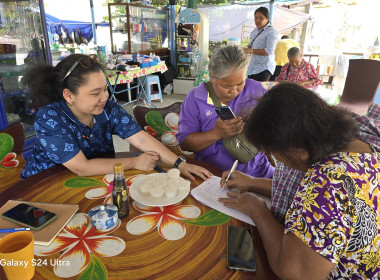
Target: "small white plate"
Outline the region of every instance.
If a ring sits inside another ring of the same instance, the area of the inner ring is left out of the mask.
[[[177,195],[173,198],[167,199],[164,194],[164,196],[162,199],[157,201],[150,198],[150,196],[144,196],[140,193],[139,189],[142,184],[142,182],[146,176],[151,176],[153,177],[162,173],[156,173],[154,174],[150,174],[145,176],[141,176],[141,178],[138,178],[130,185],[129,190],[130,195],[132,199],[141,204],[149,206],[166,206],[178,203],[187,197],[190,191],[190,185],[186,191],[179,191]],[[178,179],[181,180],[185,180],[182,178]]]

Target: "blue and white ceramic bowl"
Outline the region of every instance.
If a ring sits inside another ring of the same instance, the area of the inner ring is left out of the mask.
[[[99,205],[95,207],[90,210],[88,215],[91,221],[91,225],[95,228],[99,230],[107,230],[113,227],[117,224],[118,220],[117,208],[115,205],[107,204],[105,205]]]

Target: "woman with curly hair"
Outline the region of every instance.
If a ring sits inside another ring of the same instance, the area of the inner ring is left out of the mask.
[[[279,161],[294,169],[302,171],[304,175],[285,219],[285,227],[276,220],[260,198],[249,192],[228,192],[229,198],[220,199],[226,206],[234,208],[249,215],[255,223],[263,242],[271,268],[281,279],[376,279],[380,277],[379,255],[380,213],[379,201],[380,169],[380,156],[372,145],[358,138],[359,125],[345,109],[327,105],[324,101],[311,91],[295,84],[285,83],[274,87],[263,96],[253,111],[245,128],[247,138],[260,149],[271,153]],[[380,143],[380,134],[376,134],[374,139]],[[362,122],[360,129],[367,124]]]

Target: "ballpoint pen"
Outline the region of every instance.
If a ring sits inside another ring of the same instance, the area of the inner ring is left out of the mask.
[[[0,233],[8,233],[22,231],[28,231],[31,229],[29,228],[9,228],[5,229],[0,229]]]
[[[228,175],[227,176],[225,181],[229,180],[229,179],[231,175],[235,170],[237,166],[238,162],[238,160],[235,160],[235,161]],[[225,184],[224,184],[222,188],[224,191]]]

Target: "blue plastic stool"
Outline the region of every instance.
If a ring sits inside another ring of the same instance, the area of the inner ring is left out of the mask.
[[[158,75],[147,75],[145,79],[145,85],[144,85],[146,97],[148,102],[151,103],[152,100],[155,99],[160,99],[161,103],[163,100],[161,90],[160,82],[159,77]],[[155,83],[156,84],[158,88],[158,92],[153,92],[152,87]]]

